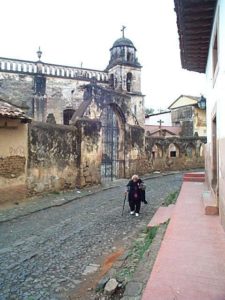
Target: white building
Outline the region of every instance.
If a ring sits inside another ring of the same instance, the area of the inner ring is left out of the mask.
[[[180,37],[181,59],[183,68],[193,71],[201,72],[206,74],[207,86],[205,93],[207,105],[207,135],[206,158],[206,180],[212,197],[215,201],[215,205],[218,209],[223,227],[225,228],[225,135],[225,118],[223,118],[225,114],[225,0],[212,1],[197,0],[195,1],[175,0],[175,8],[177,15],[178,30]]]

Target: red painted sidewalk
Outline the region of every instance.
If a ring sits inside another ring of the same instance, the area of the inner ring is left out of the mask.
[[[204,214],[204,207],[201,197],[205,187],[204,183],[198,182],[183,182],[182,188],[175,207],[163,241],[151,274],[143,295],[142,300],[225,300],[225,233],[219,221],[219,216],[209,216]]]

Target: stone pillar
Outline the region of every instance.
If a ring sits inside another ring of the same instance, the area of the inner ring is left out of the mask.
[[[78,132],[79,145],[80,149],[79,150],[80,154],[79,155],[80,159],[78,161],[79,167],[78,165],[79,173],[78,171],[77,186],[81,188],[85,186],[98,184],[101,183],[101,133],[100,135],[101,129],[101,122],[96,119],[86,119],[82,118],[82,119],[77,120],[76,125]]]

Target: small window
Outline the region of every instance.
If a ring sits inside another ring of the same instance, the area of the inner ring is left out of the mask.
[[[176,157],[176,151],[170,151],[170,157]]]
[[[110,74],[110,78],[109,83],[110,81],[110,86],[113,90],[114,88],[114,75],[112,74]]]
[[[127,72],[127,78],[126,83],[127,87],[127,91],[130,92],[131,90],[132,75],[133,74],[129,72],[128,74]]]

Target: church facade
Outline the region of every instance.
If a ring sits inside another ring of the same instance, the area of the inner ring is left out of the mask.
[[[123,28],[123,36],[115,41],[110,50],[110,60],[104,71],[44,63],[41,59],[42,53],[39,48],[37,62],[4,58],[0,58],[0,99],[25,110],[27,116],[32,118],[32,123],[28,125],[28,154],[25,173],[27,177],[26,184],[29,192],[40,192],[52,190],[85,186],[124,177],[129,177],[135,172],[142,174],[147,172],[144,135],[144,97],[141,91],[141,67],[136,55],[136,49],[132,41],[125,37]]]
[[[19,107],[25,112],[30,121],[22,126],[23,132],[27,132],[27,136],[22,139],[17,139],[17,143],[12,143],[13,149],[4,139],[0,130],[0,155],[1,159],[0,168],[0,191],[3,200],[9,197],[9,185],[13,201],[38,193],[56,191],[97,184],[121,178],[129,178],[135,173],[142,175],[153,171],[178,170],[195,167],[200,167],[204,165],[204,159],[200,150],[206,140],[200,137],[173,137],[146,137],[144,126],[144,96],[141,90],[141,66],[136,55],[137,51],[132,41],[124,36],[124,27],[121,37],[114,42],[110,50],[110,57],[109,62],[104,71],[44,63],[41,59],[42,53],[39,48],[37,62],[4,58],[0,58],[0,100],[10,103],[14,108]],[[11,128],[4,126],[4,135],[10,137],[13,130],[18,132],[18,126]],[[11,116],[3,112],[1,119],[4,125]],[[17,172],[13,171],[19,161],[23,161],[18,167]],[[19,118],[17,123],[22,122]]]

